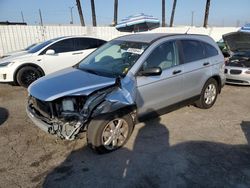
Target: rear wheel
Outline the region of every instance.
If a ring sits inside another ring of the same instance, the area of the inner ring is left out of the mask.
[[[133,130],[134,124],[130,115],[116,116],[118,117],[111,115],[104,115],[92,120],[89,125],[87,131],[87,135],[88,145],[93,149],[99,153],[104,153],[111,152],[121,147],[126,143],[130,136]]]
[[[18,84],[21,86],[25,87],[26,88],[33,82],[42,76],[42,74],[37,68],[30,66],[26,66],[22,68],[17,72],[17,74],[16,79]]]
[[[201,95],[199,100],[195,103],[197,107],[204,109],[206,109],[211,108],[214,104],[217,98],[218,92],[218,84],[216,80],[212,78],[210,78],[205,84],[202,90]]]

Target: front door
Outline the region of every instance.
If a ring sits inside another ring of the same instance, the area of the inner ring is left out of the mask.
[[[141,69],[144,70],[155,67],[160,67],[162,70],[162,74],[158,76],[137,76],[137,89],[138,89],[136,102],[138,107],[138,111],[139,115],[142,115],[148,113],[157,111],[163,108],[178,102],[182,99],[183,76],[182,75],[183,67],[180,63],[178,51],[175,41],[168,41],[170,42],[165,42],[156,47],[146,59]]]

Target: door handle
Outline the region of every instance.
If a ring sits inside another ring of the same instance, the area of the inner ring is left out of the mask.
[[[183,72],[180,70],[177,70],[173,71],[173,74],[177,74]]]
[[[205,62],[204,64],[203,62],[203,66],[206,66],[210,64],[209,62]]]
[[[84,53],[82,52],[75,52],[77,53],[72,53],[72,55],[76,55]]]

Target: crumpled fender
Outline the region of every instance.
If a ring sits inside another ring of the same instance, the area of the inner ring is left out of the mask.
[[[136,100],[136,81],[134,77],[130,76],[126,76],[125,78],[121,80],[119,79],[117,80],[116,85],[111,91],[106,93],[105,97],[103,97],[102,102],[97,105],[96,106],[93,110],[91,114],[92,118],[102,114],[110,113],[124,108],[135,109],[136,107],[135,98]]]

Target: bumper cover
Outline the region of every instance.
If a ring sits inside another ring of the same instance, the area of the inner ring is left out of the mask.
[[[33,112],[28,105],[26,108],[26,112],[29,117],[35,125],[44,131],[48,133],[49,133],[49,129],[53,128],[52,127],[52,126],[48,124],[36,117],[36,114],[34,113]]]

